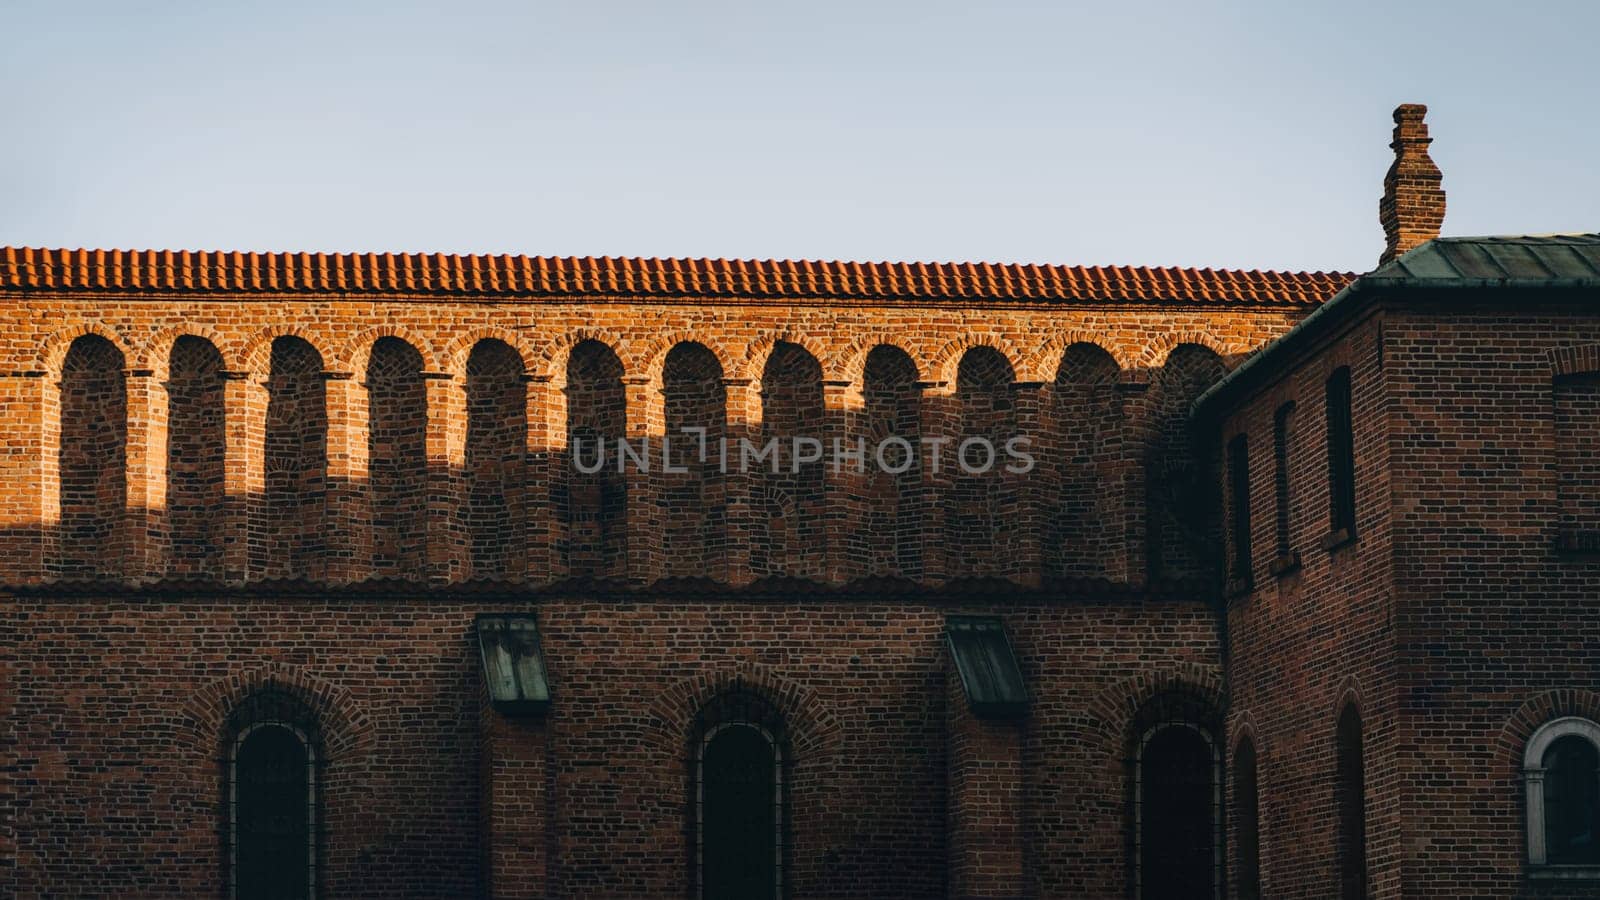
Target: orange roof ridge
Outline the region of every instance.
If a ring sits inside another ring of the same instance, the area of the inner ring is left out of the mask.
[[[427,254],[417,253],[263,253],[252,251],[142,251],[0,247],[0,289],[317,293],[321,292],[473,295],[493,294],[783,298],[842,297],[904,299],[951,297],[1008,300],[1168,300],[1201,302],[1320,303],[1355,279],[1355,273],[1126,266],[1082,266],[981,262],[856,262],[850,261]]]

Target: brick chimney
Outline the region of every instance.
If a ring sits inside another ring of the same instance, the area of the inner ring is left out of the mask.
[[[1380,219],[1386,235],[1386,248],[1379,260],[1379,266],[1439,235],[1446,209],[1446,196],[1441,186],[1442,174],[1429,155],[1428,147],[1431,142],[1424,119],[1428,107],[1420,104],[1401,104],[1393,113],[1395,125],[1393,142],[1389,145],[1395,152],[1395,159],[1385,178],[1385,188],[1379,209]]]

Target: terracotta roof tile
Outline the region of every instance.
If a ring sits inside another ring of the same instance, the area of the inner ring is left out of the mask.
[[[363,254],[73,250],[0,247],[0,289],[46,290],[172,291],[477,295],[781,298],[982,299],[1056,301],[1142,300],[1316,304],[1331,297],[1356,277],[1352,273],[1221,270],[1166,267],[1011,265],[984,263],[878,263],[757,260],[545,257],[385,253]]]

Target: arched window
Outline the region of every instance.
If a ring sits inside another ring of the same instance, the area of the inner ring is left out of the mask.
[[[1529,864],[1537,865],[1600,866],[1600,836],[1595,833],[1600,824],[1600,725],[1583,718],[1567,717],[1548,722],[1530,738],[1524,756]]]
[[[312,898],[318,895],[320,842],[319,792],[320,738],[310,711],[292,697],[277,691],[265,691],[252,696],[231,716],[226,758],[227,848],[226,852],[228,895],[236,900]]]
[[[694,752],[694,837],[693,882],[700,900],[751,900],[785,896],[786,802],[784,731],[775,710],[760,698],[738,690],[712,701],[700,715]]]
[[[1133,875],[1136,897],[1146,900],[1219,900],[1223,895],[1222,757],[1216,737],[1220,731],[1215,711],[1202,699],[1185,695],[1167,695],[1147,704],[1136,720],[1133,765]]]
[[[1258,763],[1253,741],[1247,734],[1240,742],[1235,752],[1233,783],[1235,832],[1237,836],[1236,858],[1237,862],[1236,882],[1239,900],[1258,900],[1261,895],[1260,876]]]
[[[1337,724],[1336,743],[1335,799],[1337,828],[1336,855],[1341,898],[1345,900],[1363,900],[1367,896],[1365,804],[1363,727],[1359,712],[1353,704],[1347,704]]]

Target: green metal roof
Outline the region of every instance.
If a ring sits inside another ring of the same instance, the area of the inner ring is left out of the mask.
[[[1368,281],[1367,288],[1382,286],[1443,287],[1457,282],[1463,286],[1600,286],[1600,233],[1556,235],[1443,238],[1432,240],[1385,264],[1350,286]]]
[[[1275,341],[1260,350],[1199,397],[1191,407],[1191,418],[1204,419],[1220,413],[1238,394],[1265,378],[1267,360],[1279,357],[1355,309],[1361,295],[1400,289],[1513,288],[1600,289],[1600,233],[1436,238],[1358,278]]]

